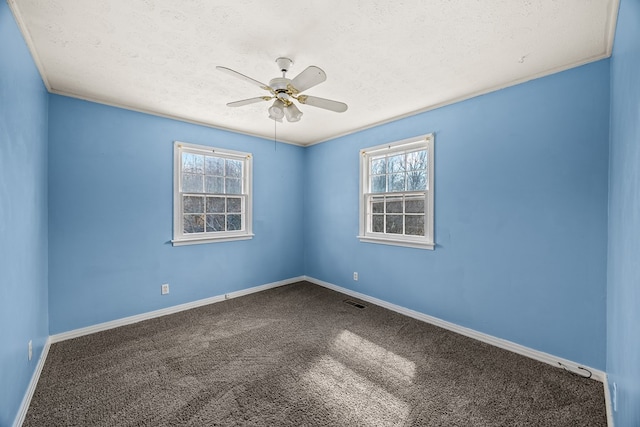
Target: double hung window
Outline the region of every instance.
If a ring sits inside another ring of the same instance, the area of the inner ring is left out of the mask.
[[[433,234],[433,186],[434,182],[433,165],[433,134],[428,135],[365,149],[360,152],[361,163],[360,196],[360,232],[359,237],[361,241],[431,249],[434,247]]]
[[[251,225],[251,182],[252,158],[250,154],[204,146],[175,142],[174,147],[174,237],[172,241],[174,245],[182,245],[246,239],[252,238]]]

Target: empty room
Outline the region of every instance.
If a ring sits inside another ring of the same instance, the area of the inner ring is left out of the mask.
[[[0,7],[0,426],[580,426],[640,427],[640,40],[640,0],[406,1],[401,2],[138,0],[5,0]]]

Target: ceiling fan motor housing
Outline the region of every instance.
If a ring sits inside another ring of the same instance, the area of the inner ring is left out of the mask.
[[[283,77],[278,77],[271,80],[270,79],[269,86],[277,93],[281,91],[287,92],[287,87],[291,82],[291,80],[287,78]]]
[[[291,80],[287,78],[283,77],[278,77],[270,80],[269,85],[275,93],[276,97],[281,100],[287,105],[291,102],[291,96],[292,94],[289,88],[291,87]]]

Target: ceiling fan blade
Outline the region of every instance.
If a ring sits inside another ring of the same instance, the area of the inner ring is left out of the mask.
[[[316,85],[325,81],[327,77],[324,71],[318,67],[314,66],[309,66],[299,74],[291,81],[291,85],[294,93],[299,93],[304,91]]]
[[[320,108],[340,113],[346,111],[348,108],[347,104],[340,102],[317,97],[304,95],[300,95],[297,99],[302,104],[309,105]]]
[[[267,85],[258,81],[238,72],[226,67],[216,66],[216,70],[217,69],[228,74],[244,80],[257,86],[265,90],[271,91],[271,88]]]
[[[229,107],[238,107],[255,103],[263,101],[268,101],[274,97],[264,96],[262,97],[256,97],[238,101],[232,102],[225,104]]]

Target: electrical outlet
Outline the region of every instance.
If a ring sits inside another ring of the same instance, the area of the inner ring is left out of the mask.
[[[28,358],[30,362],[32,360],[33,352],[32,344],[32,340],[31,339],[28,343]]]
[[[354,281],[358,281],[358,272],[354,272],[353,275],[353,279]]]
[[[612,401],[613,411],[616,412],[617,412],[617,385],[614,381],[613,386],[613,392]]]
[[[169,284],[162,284],[161,287],[161,293],[162,295],[169,294]]]

